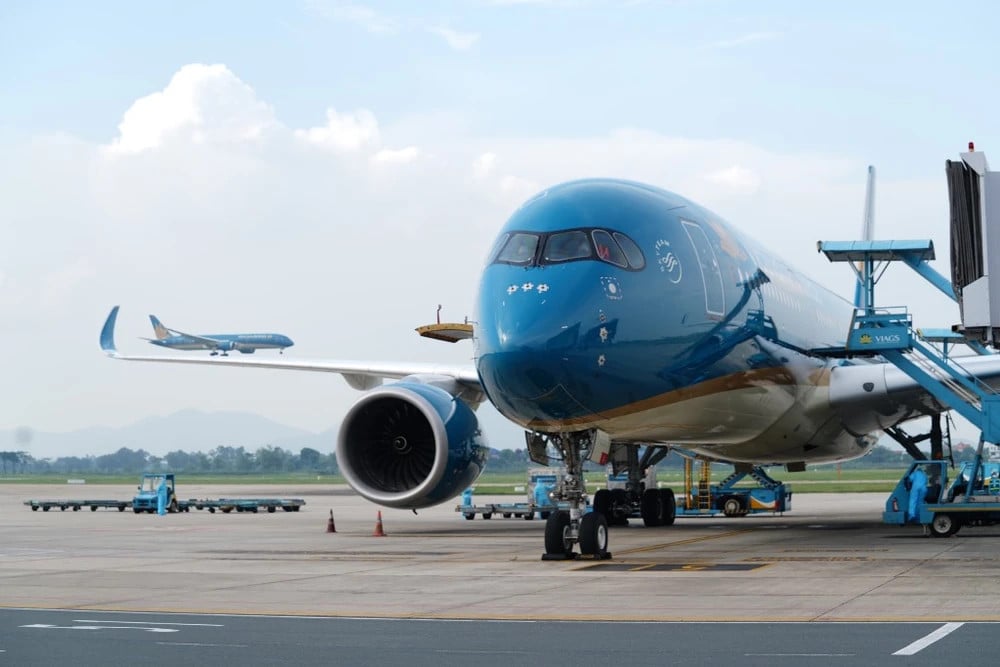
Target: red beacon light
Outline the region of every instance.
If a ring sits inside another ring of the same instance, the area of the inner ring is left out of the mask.
[[[969,141],[968,144],[968,152],[974,152],[975,149],[973,141]]]

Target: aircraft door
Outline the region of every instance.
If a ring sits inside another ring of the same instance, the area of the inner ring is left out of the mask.
[[[692,222],[681,220],[682,224],[697,257],[704,288],[705,300],[705,307],[707,314],[712,316],[723,317],[725,310],[725,294],[719,261],[710,240],[701,226]]]

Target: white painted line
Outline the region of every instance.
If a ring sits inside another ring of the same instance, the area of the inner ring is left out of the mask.
[[[159,625],[184,626],[207,627],[226,627],[222,624],[179,623],[171,622],[147,621],[129,621],[107,620],[73,619],[77,623],[110,623],[123,624],[146,625]]]
[[[166,642],[160,641],[155,644],[169,646],[180,646],[203,647],[234,647],[245,648],[249,647],[248,645],[236,644],[205,643],[185,642]]]
[[[856,655],[852,653],[744,653],[745,657],[853,657]]]
[[[47,624],[32,624],[19,626],[21,628],[52,629],[91,630],[114,629],[129,629],[147,631],[157,633],[170,633],[179,632],[179,630],[171,628],[149,627],[124,626],[90,625],[66,626],[59,626]]]
[[[917,640],[892,654],[898,656],[914,655],[928,646],[936,642],[964,625],[965,624],[957,621],[952,623],[947,623],[941,627],[922,638]]]

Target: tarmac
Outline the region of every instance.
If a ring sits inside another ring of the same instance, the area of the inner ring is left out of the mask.
[[[188,486],[178,478],[178,497],[293,497],[307,500],[300,512],[210,514],[204,510],[161,516],[112,510],[32,512],[22,501],[45,498],[130,498],[135,486],[0,484],[0,608],[22,608],[389,618],[648,621],[1000,621],[1000,600],[994,587],[1000,576],[1000,527],[964,527],[958,535],[944,539],[925,537],[919,526],[884,526],[880,520],[886,494],[794,494],[790,513],[732,518],[679,518],[672,527],[644,528],[639,520],[610,531],[611,560],[542,561],[544,521],[500,518],[467,520],[454,510],[459,499],[418,513],[375,507],[343,486]],[[519,498],[476,496],[474,502],[516,502]],[[385,537],[374,537],[379,510]],[[327,532],[331,510],[336,532]]]

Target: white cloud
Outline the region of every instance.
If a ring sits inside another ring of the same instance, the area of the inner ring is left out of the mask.
[[[195,143],[207,141],[242,141],[259,138],[264,131],[275,123],[272,108],[258,100],[253,90],[238,78],[224,65],[188,64],[179,70],[163,90],[138,99],[125,113],[118,127],[119,133],[109,147],[110,152],[123,154],[134,153],[158,147],[171,138],[183,137]]]
[[[296,130],[295,135],[312,144],[342,151],[356,151],[365,146],[378,144],[380,138],[377,120],[371,112],[365,109],[360,109],[352,113],[338,113],[334,108],[329,108],[326,113],[327,121],[325,126],[310,128],[306,130]]]
[[[327,0],[309,0],[306,5],[313,13],[326,19],[354,24],[374,34],[391,35],[398,33],[400,28],[398,19],[379,12],[367,6],[350,3]]]
[[[752,194],[761,186],[761,179],[756,173],[739,165],[735,165],[705,174],[706,181],[728,188],[734,192],[742,194]]]
[[[387,164],[403,164],[411,162],[417,159],[420,153],[419,149],[413,145],[399,150],[383,149],[377,152],[372,158],[372,162]]]
[[[473,163],[473,173],[475,177],[481,179],[487,177],[493,169],[497,157],[495,153],[491,152],[486,152],[477,157]]]
[[[480,38],[480,33],[475,33],[459,32],[446,27],[429,27],[428,31],[441,37],[445,40],[452,49],[462,51],[470,49]]]

